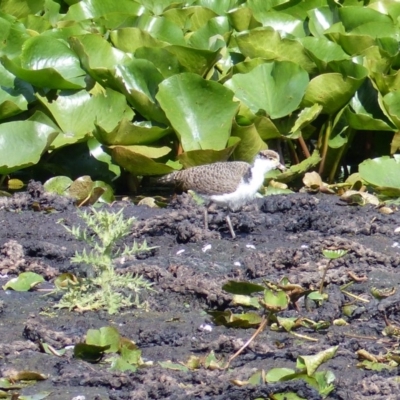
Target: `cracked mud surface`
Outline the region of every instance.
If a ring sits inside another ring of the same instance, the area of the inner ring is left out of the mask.
[[[70,400],[80,395],[87,399],[244,399],[269,398],[270,394],[291,391],[306,399],[320,399],[318,392],[303,381],[237,386],[230,382],[235,379],[245,381],[257,370],[278,367],[295,368],[297,356],[314,354],[331,346],[340,345],[336,356],[321,366],[319,370],[330,370],[336,375],[335,388],[328,399],[400,399],[398,369],[374,371],[357,368],[357,350],[363,349],[375,355],[398,351],[398,339],[382,335],[386,320],[399,327],[400,291],[378,302],[370,293],[371,288],[399,288],[400,234],[394,232],[400,225],[400,212],[387,215],[370,206],[362,207],[345,205],[336,196],[296,194],[261,199],[230,216],[238,238],[232,241],[224,219],[224,211],[217,210],[209,214],[209,232],[203,229],[203,209],[193,204],[187,195],[178,196],[167,209],[152,209],[119,202],[109,209],[116,211],[123,207],[125,217],[134,216],[138,219],[125,243],[146,239],[150,246],[160,246],[155,250],[118,266],[121,271],[139,273],[154,283],[155,292],[147,295],[149,310],[126,309],[113,317],[102,311],[81,313],[58,310],[53,314],[54,299],[37,290],[25,293],[0,290],[0,372],[4,377],[16,370],[33,370],[47,375],[48,379],[23,390],[23,395],[51,390],[50,399]],[[298,308],[285,311],[282,316],[302,316],[319,322],[345,318],[349,324],[345,326],[332,326],[317,332],[300,327],[296,332],[318,341],[302,339],[286,332],[276,332],[267,327],[232,363],[228,371],[202,369],[186,372],[160,368],[158,361],[186,362],[191,355],[206,356],[213,350],[217,357],[230,358],[251,336],[255,329],[240,329],[214,325],[206,310],[238,309],[231,305],[232,296],[220,288],[229,280],[260,282],[265,279],[276,283],[283,277],[306,288],[318,288],[327,262],[321,252],[327,248],[348,249],[346,256],[332,262],[325,279],[325,291],[330,297],[320,306],[307,309],[300,301]],[[79,266],[70,264],[70,257],[84,245],[74,240],[58,221],[70,226],[81,224],[75,208],[69,200],[43,193],[40,185],[31,183],[27,192],[0,199],[0,284],[24,271],[39,272],[47,281],[40,288],[52,288],[54,279],[62,272],[85,273]],[[86,330],[114,325],[121,334],[135,341],[146,361],[154,361],[154,366],[133,373],[109,371],[109,364],[92,364],[74,359],[70,349],[63,358],[41,352],[40,341],[59,349],[84,341]],[[365,278],[356,281],[346,290],[369,301],[360,301],[343,293],[339,287],[352,281],[352,277]],[[351,317],[343,317],[342,307],[350,302],[355,306]],[[211,325],[212,331],[201,329],[204,324]]]

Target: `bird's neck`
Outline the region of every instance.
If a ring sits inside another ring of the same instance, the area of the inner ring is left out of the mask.
[[[244,178],[245,183],[247,184],[251,192],[256,193],[263,183],[264,181],[264,176],[266,172],[270,170],[270,168],[264,160],[257,158],[254,162],[249,171]]]

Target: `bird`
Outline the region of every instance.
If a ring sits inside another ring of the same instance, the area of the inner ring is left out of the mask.
[[[255,157],[252,164],[243,161],[221,162],[197,166],[182,170],[173,172],[159,179],[159,183],[173,183],[185,190],[192,190],[207,202],[226,207],[231,211],[236,211],[253,199],[264,181],[265,174],[271,170],[278,169],[283,172],[287,169],[280,161],[278,153],[272,150],[261,150]],[[232,238],[236,237],[229,214],[225,218],[228,225]],[[204,224],[206,229],[208,229],[208,211],[206,207],[204,215]]]

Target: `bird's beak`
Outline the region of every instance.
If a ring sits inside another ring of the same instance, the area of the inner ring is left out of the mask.
[[[279,163],[278,164],[276,167],[278,169],[282,172],[285,172],[287,169],[283,164]]]

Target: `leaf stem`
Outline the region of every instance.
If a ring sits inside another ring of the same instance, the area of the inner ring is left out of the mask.
[[[321,146],[322,147],[321,152],[322,158],[319,169],[318,173],[322,176],[324,168],[326,160],[326,158],[328,150],[328,145],[330,137],[332,130],[332,116],[330,115],[326,123],[326,126],[325,131],[323,137],[323,142]]]
[[[336,156],[331,170],[328,179],[329,183],[333,182],[338,169],[341,162],[345,153],[350,145],[351,141],[352,142],[355,135],[355,130],[352,128],[348,127],[347,130],[347,142],[341,147]]]
[[[301,135],[298,139],[299,144],[305,157],[308,158],[311,156],[306,144],[303,137]]]

